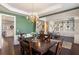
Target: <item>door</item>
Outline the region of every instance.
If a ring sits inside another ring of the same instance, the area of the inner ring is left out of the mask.
[[[14,54],[14,37],[15,31],[14,33],[15,29],[14,24],[15,20],[14,22],[15,17],[13,16],[7,15],[3,15],[1,16],[2,20],[2,35],[3,41],[2,54],[5,55],[10,55]]]

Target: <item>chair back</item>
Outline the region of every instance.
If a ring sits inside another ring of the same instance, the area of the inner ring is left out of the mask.
[[[45,41],[50,42],[51,37],[52,37],[51,33],[48,33],[46,39],[45,37]]]
[[[21,52],[24,54],[32,54],[31,42],[25,41],[26,42],[22,41],[20,42]]]
[[[44,33],[40,33],[38,39],[40,39],[40,41],[44,41],[45,37],[45,34]]]
[[[58,42],[56,47],[55,54],[56,55],[57,55],[61,54],[62,48],[62,42]]]

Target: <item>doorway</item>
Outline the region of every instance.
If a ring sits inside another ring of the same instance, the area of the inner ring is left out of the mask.
[[[16,26],[15,21],[15,17],[10,15],[2,14],[1,13],[2,26],[2,35],[3,41],[2,54],[5,55],[13,55],[14,53],[14,45],[15,31],[15,24]]]

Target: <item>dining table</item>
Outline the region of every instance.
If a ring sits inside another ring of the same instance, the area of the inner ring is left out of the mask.
[[[39,55],[42,55],[48,51],[51,47],[55,46],[56,43],[57,45],[57,42],[52,40],[51,38],[50,41],[51,42],[41,42],[40,39],[31,39],[31,45],[32,49],[37,52],[38,52]],[[24,41],[30,41],[30,40],[25,39],[27,40]]]

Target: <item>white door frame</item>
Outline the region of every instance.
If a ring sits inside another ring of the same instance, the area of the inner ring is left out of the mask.
[[[0,13],[0,27],[1,27],[0,31],[1,33],[0,34],[2,39],[2,18],[3,14],[5,16],[9,16],[14,18],[14,41],[16,38],[16,16],[6,14],[2,13]],[[3,41],[4,40],[2,40],[2,41]]]

